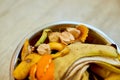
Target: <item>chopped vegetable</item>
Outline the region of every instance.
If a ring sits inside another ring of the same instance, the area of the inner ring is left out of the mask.
[[[49,31],[51,31],[51,29],[47,29],[43,30],[42,36],[40,38],[36,43],[35,46],[38,46],[46,40],[47,36]]]

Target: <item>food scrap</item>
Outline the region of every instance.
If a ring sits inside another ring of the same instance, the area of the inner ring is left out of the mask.
[[[117,51],[117,49],[109,45],[87,43],[86,40],[89,35],[88,36],[89,30],[90,29],[86,27],[88,26],[82,25],[78,25],[75,27],[68,27],[65,29],[56,31],[51,28],[44,29],[40,35],[41,35],[40,38],[35,42],[36,43],[31,45],[29,39],[26,39],[20,52],[20,58],[19,56],[20,62],[18,62],[18,65],[17,63],[13,72],[13,77],[14,75],[15,80],[119,80],[120,78],[120,63],[119,54]]]

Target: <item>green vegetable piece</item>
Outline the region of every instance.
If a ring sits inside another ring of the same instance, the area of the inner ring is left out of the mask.
[[[36,43],[35,46],[38,46],[46,40],[47,36],[49,31],[51,31],[51,29],[47,29],[43,30],[43,31],[42,35]]]

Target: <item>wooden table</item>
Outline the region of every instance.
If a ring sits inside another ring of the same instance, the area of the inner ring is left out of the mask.
[[[110,37],[120,46],[120,41],[119,43],[120,37],[120,0],[0,0],[0,80],[9,80],[9,73],[10,61],[14,51],[18,44],[24,36],[30,32],[34,29],[44,24],[59,21],[69,21],[74,21],[87,23],[97,27],[98,28],[104,32]]]

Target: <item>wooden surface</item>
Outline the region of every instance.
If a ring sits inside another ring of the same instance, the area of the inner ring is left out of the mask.
[[[10,61],[14,51],[18,44],[24,36],[34,29],[38,27],[47,23],[48,23],[65,20],[81,22],[87,23],[97,27],[98,28],[104,32],[111,38],[120,46],[120,41],[119,43],[120,37],[120,0],[0,0],[0,80],[9,80],[9,73]]]

